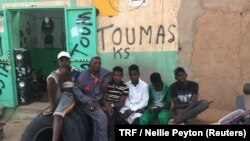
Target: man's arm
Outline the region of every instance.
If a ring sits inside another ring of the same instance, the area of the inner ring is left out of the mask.
[[[118,103],[115,104],[115,108],[120,109],[124,104],[129,92],[129,87],[126,85],[125,89],[122,91],[122,94]]]
[[[115,104],[115,108],[119,109],[124,105],[126,98],[126,96],[122,95],[120,98],[119,102]]]
[[[192,94],[192,98],[190,102],[191,103],[188,103],[187,107],[183,110],[182,114],[188,111],[194,107],[197,103],[198,99],[198,93],[199,87],[198,83],[194,82],[190,84],[192,84],[191,90],[192,88],[193,93]]]
[[[179,101],[177,97],[175,97],[174,99],[173,97],[174,109],[183,109],[185,108],[190,104],[186,103],[179,103]]]
[[[171,107],[171,101],[170,90],[168,87],[165,94],[165,99],[166,105],[163,107],[166,109],[170,109]],[[166,87],[167,87],[167,86],[166,85]]]
[[[76,97],[76,99],[77,99],[83,104],[90,104],[92,101],[92,99],[87,96],[85,95],[87,94],[83,93],[82,88],[84,86],[81,86],[81,82],[82,82],[84,78],[82,77],[84,77],[84,73],[79,74],[81,75],[76,79],[76,82],[73,88],[73,91]]]
[[[103,105],[105,105],[105,103],[109,102],[108,101],[107,99],[108,95],[108,90],[107,92],[108,87],[107,89],[108,85],[104,86],[103,87],[103,93],[104,93],[102,101]]]
[[[148,89],[149,97],[148,104],[146,108],[150,110],[152,109],[153,100],[152,91],[153,87],[151,84]]]
[[[187,107],[179,113],[176,115],[175,120],[176,124],[178,124],[182,121],[181,120],[182,115],[191,109],[196,105],[198,98],[198,94],[193,94],[192,96],[191,103],[187,104]],[[183,106],[185,104],[178,104]]]
[[[56,93],[57,89],[57,85],[55,79],[53,77],[49,77],[47,81],[47,85],[48,95],[50,105],[50,109],[52,112],[55,108]]]
[[[104,106],[104,110],[107,114],[112,115],[113,113],[113,109],[108,101],[108,85],[104,87],[103,92],[104,94],[102,102]]]
[[[169,93],[170,91],[170,95],[172,99],[174,105],[174,109],[183,109],[189,106],[189,103],[180,103],[177,95],[177,90],[175,89],[177,89],[175,85],[176,84],[173,84],[171,85],[169,91],[170,89]],[[195,89],[195,93],[193,95],[197,94],[198,92],[198,86],[196,86]],[[192,101],[196,99],[194,98],[193,100],[193,96],[191,101],[194,102]]]
[[[183,114],[191,109],[197,104],[198,98],[198,94],[193,94],[192,96],[191,103],[187,104],[186,105],[185,103],[186,107],[181,114]],[[185,105],[183,104],[178,104],[181,105]]]
[[[135,106],[130,109],[133,111],[137,111],[137,110],[145,108],[148,104],[149,96],[148,89],[148,85],[147,88],[146,86],[144,90],[143,90],[141,99],[140,103],[139,103]]]

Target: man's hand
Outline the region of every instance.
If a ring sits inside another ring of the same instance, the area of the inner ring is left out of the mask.
[[[161,108],[157,106],[158,107],[154,106],[148,106],[149,111],[154,112],[156,112],[160,110],[161,109],[163,108]]]
[[[127,109],[122,115],[124,119],[125,117],[125,119],[129,117],[132,113],[131,109]]]
[[[93,102],[92,101],[89,105],[90,107],[90,111],[96,111],[99,107],[99,105],[97,103]]]
[[[106,102],[104,105],[105,110],[108,115],[112,115],[114,111],[111,105],[109,104],[111,103]]]
[[[176,124],[180,124],[181,122],[182,113],[178,113],[180,114],[176,115],[174,119]]]

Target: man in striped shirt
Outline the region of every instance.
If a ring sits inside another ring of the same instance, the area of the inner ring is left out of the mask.
[[[129,89],[127,85],[122,81],[123,75],[123,69],[119,66],[117,66],[113,68],[112,80],[109,84],[105,89],[103,101],[104,109],[105,113],[106,112],[108,119],[108,132],[110,140],[111,141],[115,141],[115,125],[117,122],[119,114],[119,110],[123,105],[128,94]]]

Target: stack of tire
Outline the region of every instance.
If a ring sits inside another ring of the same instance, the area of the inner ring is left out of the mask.
[[[60,136],[60,141],[90,141],[92,137],[92,123],[90,119],[81,109],[81,105],[77,103],[77,106],[68,114],[64,117],[63,128],[62,132]],[[51,115],[44,115],[42,113],[38,114],[26,128],[23,133],[21,139],[21,141],[50,141],[52,140],[53,126],[53,116]]]

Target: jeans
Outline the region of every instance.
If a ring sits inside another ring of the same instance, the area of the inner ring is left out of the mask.
[[[201,100],[199,101],[198,101],[196,105],[191,109],[183,114],[181,118],[181,122],[185,122],[184,123],[189,119],[191,119],[195,117],[202,112],[206,110],[209,106],[209,104],[207,100]],[[183,111],[183,109],[179,109],[175,110],[175,113],[177,114]]]

